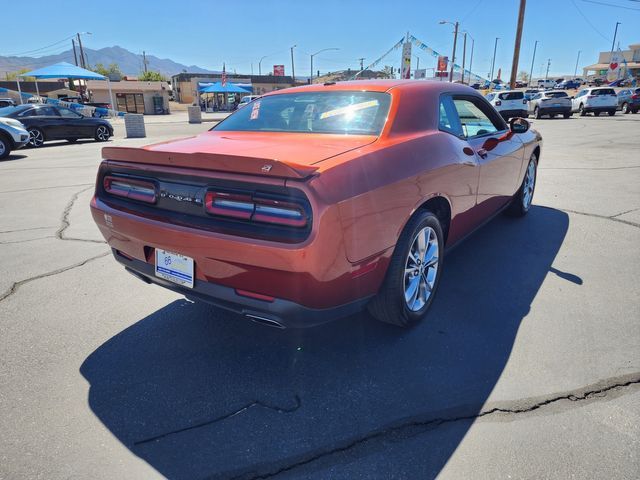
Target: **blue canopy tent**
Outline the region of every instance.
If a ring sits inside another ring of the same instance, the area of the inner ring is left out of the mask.
[[[115,105],[108,77],[99,74],[79,67],[66,62],[62,62],[38,69],[20,75],[17,77],[34,77],[36,80],[36,90],[38,97],[40,96],[37,83],[37,79],[65,78],[89,80],[106,80],[109,92],[112,107],[115,111]],[[21,104],[22,102],[22,96],[20,88],[19,81],[17,81]]]
[[[228,82],[224,85],[220,82],[216,82],[208,85],[199,84],[198,89],[200,93],[225,94],[225,98],[224,103],[226,105],[228,101],[228,94],[249,94],[252,92],[250,90],[241,87],[235,84]]]

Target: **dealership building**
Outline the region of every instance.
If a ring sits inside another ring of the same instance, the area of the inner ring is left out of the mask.
[[[624,65],[620,67],[622,68],[621,77],[631,76],[637,79],[640,79],[640,43],[638,43],[629,45],[629,50],[622,50],[619,52],[626,62],[626,72]],[[606,75],[612,55],[611,51],[599,52],[598,63],[583,67],[583,73],[584,77],[594,76],[599,77]]]
[[[222,73],[180,73],[171,77],[171,84],[175,97],[176,101],[186,104],[192,104],[197,98],[198,87],[204,85],[222,81]],[[243,88],[255,95],[261,95],[272,91],[294,86],[292,76],[226,74],[227,81]]]

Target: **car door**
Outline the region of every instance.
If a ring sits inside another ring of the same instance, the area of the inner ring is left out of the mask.
[[[580,102],[582,101],[582,97],[586,94],[587,90],[583,89],[584,90],[579,91],[573,99],[572,97],[572,111],[577,111],[579,108]]]
[[[61,126],[60,130],[62,137],[60,138],[79,138],[88,136],[88,129],[84,121],[84,117],[80,114],[71,110],[71,109],[64,107],[56,107],[61,119]]]
[[[59,117],[55,111],[51,106],[43,105],[36,105],[34,108],[27,110],[20,115],[21,119],[24,116],[28,121],[27,125],[31,128],[35,127],[42,131],[46,140],[58,138],[56,135]]]
[[[452,95],[452,100],[461,126],[464,137],[473,151],[480,166],[480,171],[476,203],[478,213],[480,217],[485,218],[494,213],[507,204],[518,189],[524,160],[524,146],[521,140],[509,130],[508,126],[492,106],[481,97],[462,95]]]

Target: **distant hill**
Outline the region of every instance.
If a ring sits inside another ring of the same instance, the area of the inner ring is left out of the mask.
[[[143,69],[143,62],[142,55],[133,53],[119,46],[114,46],[96,50],[84,48],[85,54],[90,65],[101,63],[106,66],[112,63],[117,63],[124,75],[138,75]],[[19,70],[23,68],[34,69],[64,61],[74,63],[73,49],[59,54],[35,58],[31,57],[8,57],[0,56],[0,77],[4,77],[5,73]],[[147,55],[148,69],[159,72],[168,77],[186,70],[191,73],[217,73],[194,65],[188,66],[169,59],[162,59],[152,55]]]

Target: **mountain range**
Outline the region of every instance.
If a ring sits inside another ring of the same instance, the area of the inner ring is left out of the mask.
[[[119,46],[96,49],[84,48],[86,58],[89,65],[101,63],[106,67],[112,63],[116,63],[124,75],[139,75],[144,69],[142,55],[133,53]],[[11,72],[26,68],[30,70],[39,68],[60,62],[74,63],[73,49],[54,55],[38,57],[12,57],[0,56],[0,78]],[[159,72],[167,77],[185,71],[192,73],[215,73],[209,70],[193,65],[188,66],[169,59],[164,59],[151,55],[147,55],[148,69]]]

